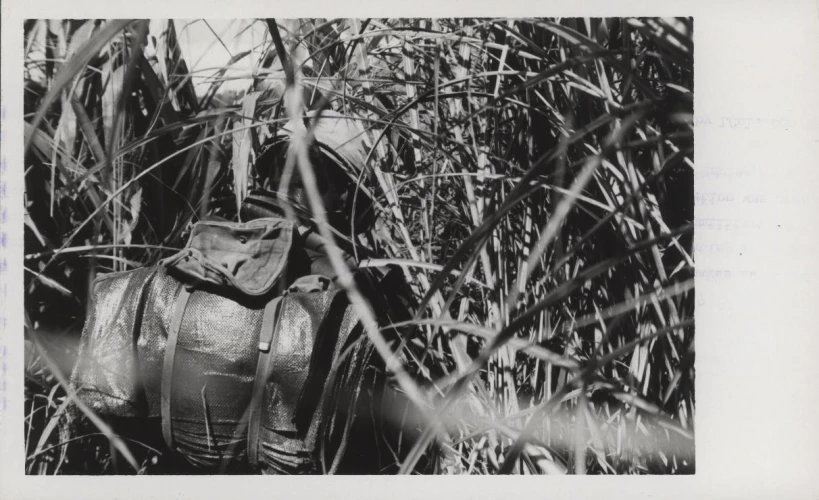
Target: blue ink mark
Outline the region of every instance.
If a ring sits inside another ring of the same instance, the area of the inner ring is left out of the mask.
[[[5,345],[0,346],[0,380],[2,383],[0,386],[0,393],[2,393],[2,397],[0,397],[0,412],[4,412],[7,408],[7,349]],[[3,320],[5,320],[4,316]]]

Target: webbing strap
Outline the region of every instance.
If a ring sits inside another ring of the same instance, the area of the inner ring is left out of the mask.
[[[278,309],[282,299],[277,298],[270,301],[265,307],[260,335],[259,348],[260,352],[258,360],[256,373],[250,405],[250,410],[248,436],[248,459],[252,468],[258,468],[258,445],[261,421],[262,401],[266,386],[271,358],[271,346],[276,329],[279,313]]]
[[[161,417],[163,437],[169,448],[173,449],[173,440],[171,414],[172,388],[171,384],[173,375],[175,353],[177,345],[179,332],[182,322],[190,293],[187,286],[183,286],[175,302],[174,310],[169,330],[164,354],[164,358],[161,382]]]

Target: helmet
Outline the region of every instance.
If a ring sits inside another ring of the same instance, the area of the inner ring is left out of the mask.
[[[345,116],[335,111],[328,110],[320,114],[314,128],[314,139],[313,146],[320,154],[323,160],[329,160],[328,165],[340,168],[354,181],[362,174],[369,176],[370,172],[365,163],[368,153],[367,136],[363,127],[359,121]],[[264,149],[276,149],[286,147],[293,133],[293,122],[289,122],[277,130]],[[305,117],[315,120],[317,113],[311,110]]]
[[[310,152],[311,165],[317,173],[316,177],[331,224],[344,233],[349,233],[352,218],[355,213],[355,232],[359,233],[368,230],[374,222],[372,201],[363,190],[358,189],[360,183],[370,178],[371,172],[365,161],[369,150],[365,131],[359,122],[333,111],[325,111],[319,116],[314,128],[314,138]],[[255,165],[263,189],[250,191],[242,209],[249,216],[258,217],[266,210],[274,209],[285,197],[278,193],[279,181],[287,157],[289,143],[294,131],[294,123],[290,122],[276,130],[273,136],[262,147]],[[286,199],[298,217],[309,216],[309,206],[299,184],[298,168],[296,169]],[[305,116],[315,119],[317,112],[311,111]],[[252,213],[245,209],[251,205],[257,206]]]

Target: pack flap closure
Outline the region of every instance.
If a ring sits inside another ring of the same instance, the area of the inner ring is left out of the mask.
[[[250,296],[260,296],[269,292],[276,283],[285,268],[293,242],[294,224],[290,221],[274,218],[263,218],[244,223],[221,221],[201,221],[194,226],[186,248],[158,263],[163,266],[174,269],[193,280],[228,287]]]

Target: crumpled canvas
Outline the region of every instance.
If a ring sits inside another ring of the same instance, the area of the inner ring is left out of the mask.
[[[204,221],[195,225],[186,248],[158,263],[162,266],[174,268],[191,280],[226,287],[248,296],[260,296],[269,293],[281,275],[288,261],[288,255],[293,244],[294,226],[291,221],[269,218],[263,218],[244,223],[221,221]]]

